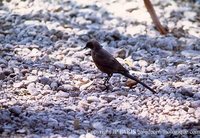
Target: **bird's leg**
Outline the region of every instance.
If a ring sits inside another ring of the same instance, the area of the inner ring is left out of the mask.
[[[109,73],[105,79],[104,84],[103,82],[104,85],[108,84],[110,79],[112,75],[110,74]]]
[[[108,90],[109,88],[109,81],[112,75],[113,74],[108,74],[107,77],[106,77],[104,82],[103,85],[105,85],[106,88],[104,89]]]

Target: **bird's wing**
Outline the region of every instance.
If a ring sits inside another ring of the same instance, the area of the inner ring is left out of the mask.
[[[122,71],[126,71],[126,70],[112,55],[105,50],[103,49],[102,49],[97,52],[92,52],[92,56],[95,63],[98,68],[102,71],[109,74],[110,73],[120,73]]]

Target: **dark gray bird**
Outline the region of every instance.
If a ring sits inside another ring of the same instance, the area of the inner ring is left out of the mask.
[[[107,74],[108,75],[104,83],[104,84],[108,83],[108,82],[110,78],[113,74],[114,73],[118,73],[124,75],[124,76],[129,78],[139,83],[154,93],[156,93],[156,92],[144,83],[139,80],[135,77],[130,74],[128,70],[123,67],[110,53],[103,49],[101,45],[95,40],[89,40],[84,48],[90,48],[91,50],[91,54],[94,62],[98,69]]]

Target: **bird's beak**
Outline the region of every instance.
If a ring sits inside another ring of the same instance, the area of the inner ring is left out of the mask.
[[[81,49],[87,49],[87,46],[86,46]]]

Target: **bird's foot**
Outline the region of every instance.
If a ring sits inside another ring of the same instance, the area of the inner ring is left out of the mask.
[[[103,82],[104,87],[105,86],[108,85],[108,79],[106,77]]]
[[[101,90],[106,91],[104,90],[108,91],[110,87],[108,86],[110,85],[103,85],[106,87]]]

